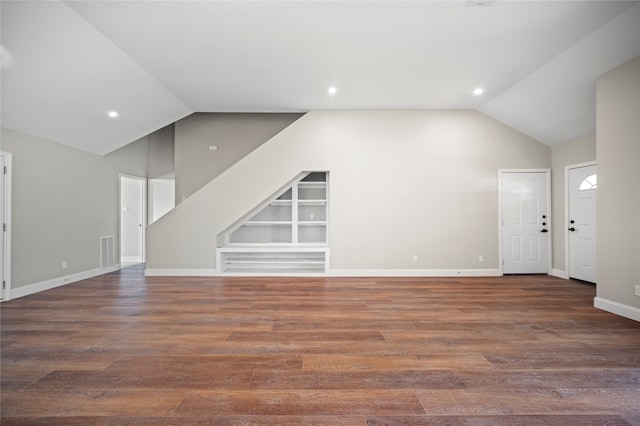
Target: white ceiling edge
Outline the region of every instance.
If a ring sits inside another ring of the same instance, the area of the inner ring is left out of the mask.
[[[64,141],[64,145],[101,155],[111,152],[194,112],[129,56],[63,2],[3,2],[2,8],[10,9],[11,19],[2,19],[2,42],[16,47],[11,66],[2,69],[2,102],[13,106],[13,109],[2,108],[2,127],[54,141]],[[112,119],[107,116],[108,110],[117,110],[120,118]],[[44,70],[54,77],[49,79],[42,74]],[[65,22],[64,28],[55,25],[60,22]],[[23,78],[29,74],[33,78]]]
[[[549,146],[555,146],[595,135],[595,86],[597,78],[612,69],[640,55],[640,3],[636,3],[561,53],[530,75],[505,91],[480,106],[477,110]],[[518,101],[527,98],[527,103]],[[574,95],[582,92],[582,96]],[[615,50],[609,47],[616,46]]]

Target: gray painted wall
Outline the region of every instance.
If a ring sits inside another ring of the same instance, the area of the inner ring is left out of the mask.
[[[551,149],[478,113],[469,111],[411,112],[371,112],[314,112],[267,144],[276,146],[247,163],[217,183],[194,203],[218,218],[212,223],[200,216],[200,228],[185,226],[185,218],[193,215],[192,207],[170,219],[161,227],[150,229],[150,240],[179,248],[177,253],[150,248],[150,268],[214,268],[215,225],[221,230],[262,200],[303,169],[331,170],[332,196],[332,268],[352,269],[415,268],[497,268],[497,168],[551,168],[554,217],[554,269],[565,269],[562,225],[564,210],[564,165],[595,160],[594,137]],[[13,288],[99,267],[97,237],[104,235],[118,236],[118,172],[143,176],[169,175],[174,151],[173,124],[105,157],[101,157],[2,128],[2,150],[14,153],[14,173]],[[214,114],[204,114],[196,121],[189,117],[178,123],[181,141],[207,148],[211,141],[205,128],[219,124]],[[210,200],[245,198],[245,203],[218,204]],[[253,183],[241,192],[247,176],[255,183],[270,182],[263,187]],[[445,252],[432,249],[449,237]],[[61,260],[68,260],[68,269],[61,269]],[[480,253],[486,258],[481,265],[476,259]],[[411,262],[411,255],[419,254],[419,262]],[[166,244],[168,236],[174,234],[176,239]],[[212,164],[204,162],[199,166],[208,169]],[[240,129],[239,117],[233,117]],[[280,164],[287,172],[279,173]],[[218,176],[225,167],[215,170]],[[289,116],[292,122],[299,114]]]
[[[148,179],[171,178],[175,178],[175,126],[172,124],[154,132],[147,136],[148,145],[147,167]]]
[[[295,113],[290,114],[280,113],[196,113],[175,123],[175,166],[176,188],[176,204],[188,197],[246,155],[299,118],[303,114]],[[209,151],[211,145],[219,147],[217,151]]]
[[[99,156],[49,141],[3,128],[2,133],[2,150],[13,154],[12,219],[12,289],[64,276],[100,268],[99,237],[113,235],[116,248],[116,259],[119,259],[118,245],[118,198],[119,172],[146,177],[147,144],[144,138],[105,156]],[[68,269],[62,269],[62,260],[68,261]]]
[[[498,199],[497,176],[499,168],[551,168],[551,149],[544,145],[475,111],[315,111],[307,114],[243,158],[150,227],[148,231],[147,268],[215,269],[216,236],[224,229],[303,170],[328,170],[330,174],[330,226],[331,268],[335,270],[392,269],[498,269]],[[418,262],[412,262],[412,254],[418,254]],[[478,255],[484,255],[484,262],[479,264]]]
[[[597,82],[597,143],[598,177],[597,223],[598,229],[598,278],[597,293],[598,297],[631,307],[640,308],[640,297],[634,295],[635,285],[640,285],[640,270],[638,266],[640,259],[640,56],[600,77]]]

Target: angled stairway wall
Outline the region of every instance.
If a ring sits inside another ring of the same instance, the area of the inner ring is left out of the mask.
[[[147,269],[176,269],[207,273],[215,268],[215,252],[217,235],[226,228],[276,191],[308,166],[312,169],[314,164],[319,164],[320,158],[312,155],[305,147],[303,140],[296,136],[304,117],[302,117],[273,138],[260,146],[181,203],[169,214],[149,227],[147,245]]]
[[[489,276],[498,270],[498,204],[497,169],[514,169],[551,168],[550,148],[475,111],[316,111],[308,113],[218,176],[149,228],[147,235],[147,266],[149,274],[213,274],[215,270],[215,249],[218,234],[275,192],[301,171],[325,170],[331,173],[330,237],[332,273],[382,275],[406,271],[410,274],[486,272]]]
[[[195,113],[175,123],[175,166],[176,188],[176,205],[181,202],[235,163],[288,126],[304,114],[298,113]],[[215,147],[216,151],[211,151],[209,147]]]

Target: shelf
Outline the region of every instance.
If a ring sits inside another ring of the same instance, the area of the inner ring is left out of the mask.
[[[221,247],[217,249],[218,265],[221,275],[269,274],[276,275],[294,275],[321,274],[326,273],[328,257],[328,248],[324,247],[258,246],[250,246]]]
[[[272,199],[267,199],[238,221],[223,234],[224,242],[216,251],[216,263],[219,275],[253,276],[268,275],[275,276],[326,275],[329,264],[328,231],[328,172],[309,172],[301,175],[290,182],[290,186],[283,192],[274,193]]]
[[[324,181],[302,181],[298,182],[298,187],[301,188],[322,188],[326,187],[326,182]]]
[[[238,269],[229,270],[224,273],[225,276],[248,277],[262,277],[266,276],[283,277],[316,276],[320,277],[326,275],[326,271],[324,269],[312,268],[300,268],[288,270],[289,269],[275,270],[260,270],[248,268],[236,268]]]
[[[323,206],[327,204],[327,201],[324,199],[299,199],[298,202],[299,205],[316,205]]]
[[[281,226],[291,226],[293,222],[289,221],[249,221],[245,222],[244,226],[255,227]]]
[[[317,241],[315,242],[307,242],[294,244],[290,243],[232,243],[217,249],[226,252],[247,251],[247,249],[253,249],[252,252],[268,252],[281,251],[285,250],[298,252],[311,251],[317,252],[326,249],[327,247],[326,243],[322,241]]]
[[[294,253],[296,254],[305,252],[318,253],[324,253],[327,249],[326,244],[319,244],[314,246],[305,243],[304,247],[298,247],[298,245],[293,245],[285,243],[281,244],[267,244],[245,243],[238,243],[218,248],[221,251],[225,253],[284,253]]]
[[[261,258],[263,259],[251,258],[233,258],[222,261],[225,264],[250,264],[255,265],[257,260],[260,260],[260,264],[261,266],[265,264],[274,265],[282,264],[283,265],[292,265],[313,264],[324,265],[324,259],[317,260],[315,259],[305,259],[301,258],[299,259],[293,258],[283,259]]]

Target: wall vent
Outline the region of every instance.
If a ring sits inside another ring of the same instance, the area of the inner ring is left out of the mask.
[[[105,268],[114,266],[114,236],[105,236],[100,238],[100,267]]]

